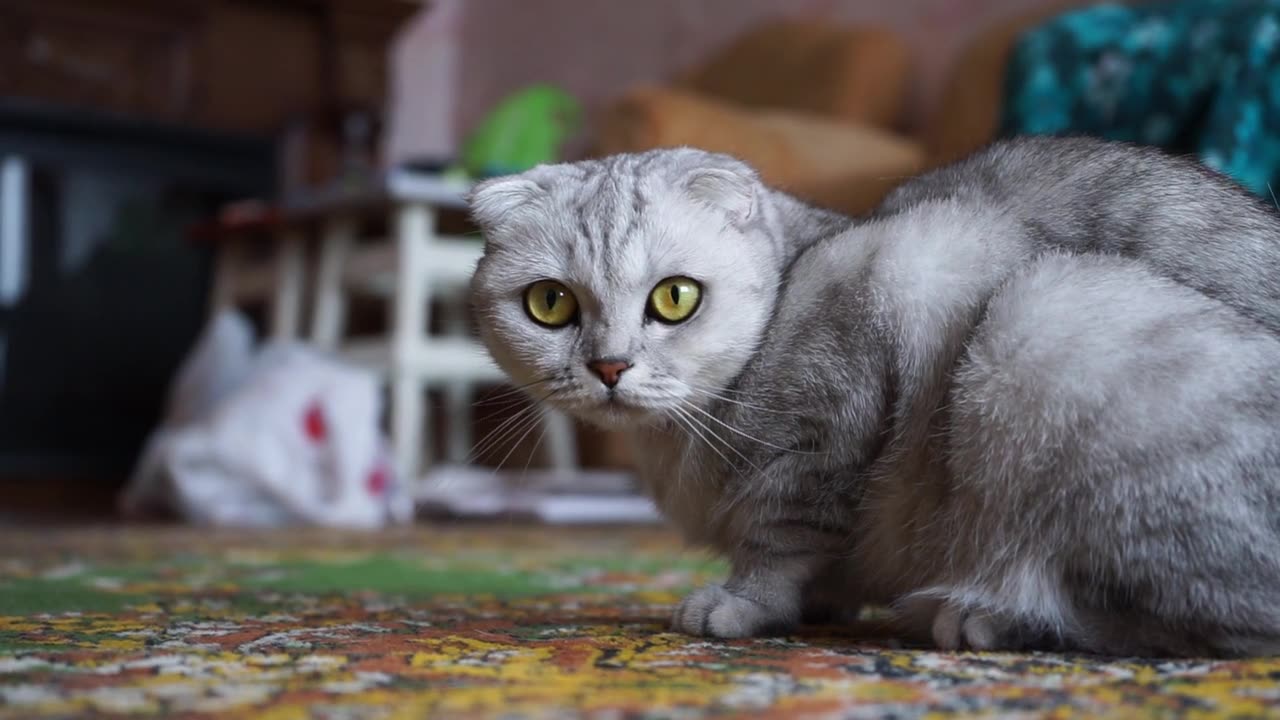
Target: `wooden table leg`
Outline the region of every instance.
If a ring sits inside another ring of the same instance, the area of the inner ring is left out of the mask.
[[[209,302],[209,316],[215,316],[222,310],[234,307],[236,300],[237,277],[243,266],[241,239],[228,237],[218,242],[215,253],[213,281]]]
[[[397,207],[395,221],[398,263],[396,285],[392,300],[392,335],[390,345],[391,416],[391,432],[399,469],[412,485],[420,481],[424,463],[424,448],[430,441],[425,402],[425,382],[419,371],[424,343],[424,336],[428,329],[427,245],[435,229],[435,212],[427,205],[410,203]]]
[[[336,217],[326,222],[320,246],[315,291],[315,304],[310,334],[312,342],[325,349],[337,348],[345,332],[347,303],[343,274],[345,264],[350,255],[356,239],[356,224],[350,217]]]
[[[300,327],[305,278],[304,238],[299,231],[291,230],[280,234],[277,239],[277,246],[274,250],[275,274],[275,285],[272,293],[269,332],[274,339],[296,339],[300,337]]]
[[[545,415],[543,422],[547,424],[548,436],[548,453],[551,466],[556,470],[563,473],[571,473],[579,470],[578,454],[577,429],[572,419],[560,411],[552,410]]]
[[[474,384],[457,380],[448,383],[443,387],[447,420],[446,435],[446,458],[450,463],[463,464],[470,454],[472,445],[472,409]],[[465,300],[461,298],[450,298],[443,306],[443,330],[447,335],[467,338],[466,305]]]

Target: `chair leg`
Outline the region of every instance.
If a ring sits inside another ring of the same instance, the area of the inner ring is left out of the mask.
[[[577,444],[576,432],[573,422],[569,417],[558,411],[549,411],[545,418],[548,434],[548,448],[552,466],[556,471],[569,473],[578,471]]]
[[[451,382],[445,386],[444,392],[447,411],[446,446],[445,456],[450,463],[463,464],[470,454],[472,443],[472,405],[473,389],[471,383]],[[444,304],[443,332],[449,336],[466,337],[467,328],[465,303],[457,301]]]
[[[392,335],[390,345],[390,370],[392,381],[392,437],[401,471],[411,483],[418,483],[424,464],[430,461],[430,453],[423,453],[429,443],[430,431],[424,400],[425,384],[419,372],[424,336],[428,329],[427,245],[434,231],[435,219],[433,210],[429,206],[418,204],[406,204],[397,208],[395,222],[398,266],[395,291],[392,298]]]
[[[300,324],[303,298],[305,267],[303,254],[304,238],[296,231],[288,231],[280,237],[275,252],[275,285],[271,302],[270,335],[277,339],[294,339],[300,337]]]
[[[420,381],[409,373],[393,371],[391,381],[391,434],[397,467],[412,487],[419,482],[423,464],[422,458],[427,429],[424,387]]]
[[[343,269],[355,241],[356,229],[353,220],[343,217],[332,219],[326,226],[321,244],[316,279],[314,314],[311,319],[311,341],[323,349],[335,349],[345,332],[346,316],[346,289],[343,282]]]
[[[219,242],[216,252],[213,284],[210,295],[209,314],[212,316],[235,305],[236,295],[237,276],[243,265],[241,244],[237,238],[228,238]]]

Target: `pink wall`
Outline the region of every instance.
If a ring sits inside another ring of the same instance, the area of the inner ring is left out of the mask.
[[[551,81],[595,108],[637,82],[658,80],[700,59],[746,29],[770,18],[799,16],[886,27],[897,31],[910,43],[918,63],[917,81],[912,90],[913,122],[929,111],[950,61],[974,32],[1000,19],[1049,4],[1051,0],[643,0],[435,0],[433,8],[412,21],[393,50],[394,98],[391,111],[390,160],[418,153],[451,153],[459,137],[505,94],[530,83]]]

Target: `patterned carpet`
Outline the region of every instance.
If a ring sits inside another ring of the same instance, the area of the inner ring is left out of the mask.
[[[0,718],[87,717],[417,718],[434,717],[689,717],[756,714],[768,717],[1099,716],[1125,717],[1212,716],[1254,717],[1280,713],[1280,660],[1241,662],[1106,660],[1055,655],[953,654],[897,649],[867,637],[816,632],[785,638],[713,643],[666,632],[665,620],[682,591],[723,571],[659,531],[499,529],[473,526],[372,535],[326,533],[224,534],[172,529],[0,533]]]

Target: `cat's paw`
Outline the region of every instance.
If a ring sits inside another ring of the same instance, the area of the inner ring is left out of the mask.
[[[970,608],[954,602],[942,602],[932,623],[932,635],[935,645],[940,649],[950,651],[966,649],[977,651],[1006,650],[1017,650],[1053,647],[1049,634],[1037,630],[1009,616],[979,608]]]
[[[1001,629],[994,615],[984,610],[970,610],[956,603],[943,602],[932,622],[932,635],[935,645],[940,649],[950,651],[963,649],[978,650],[994,650],[1000,646]]]
[[[741,638],[761,635],[773,631],[785,629],[788,624],[765,606],[752,600],[735,595],[720,585],[707,585],[693,592],[685,598],[676,610],[673,620],[673,629],[687,634],[720,638]]]

